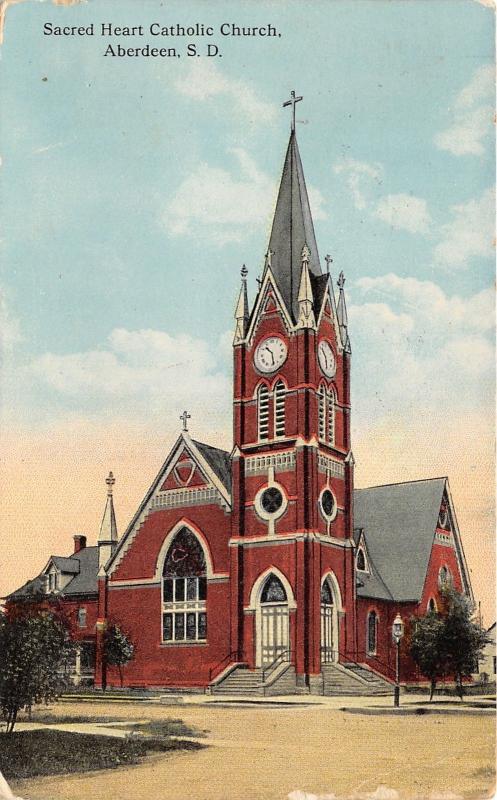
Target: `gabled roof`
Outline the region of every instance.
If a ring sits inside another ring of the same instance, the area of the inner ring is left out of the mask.
[[[417,601],[421,598],[433,542],[441,502],[446,483],[446,478],[431,479],[354,490],[354,527],[363,528],[369,557],[375,572],[394,600],[401,601]],[[365,586],[357,590],[359,595],[376,597],[380,587],[365,582]]]
[[[58,556],[52,556],[42,573],[7,596],[7,600],[26,598],[45,593],[45,576],[47,567],[53,562],[62,573],[75,575],[64,588],[57,592],[57,597],[96,594],[98,590],[97,582],[98,564],[98,546],[84,548],[68,557]]]
[[[80,569],[79,561],[73,557],[51,556],[50,562],[54,564],[61,573],[70,574],[77,574]]]
[[[302,266],[302,250],[305,244],[310,249],[309,270],[313,275],[321,275],[321,268],[302,165],[294,130],[292,131],[285,158],[269,243],[269,250],[272,251],[271,262],[272,270],[284,301],[294,320],[298,320],[298,308],[297,297],[299,289]]]
[[[223,450],[211,446],[196,440],[192,440],[212,469],[221,481],[229,493],[231,493],[231,465],[230,454]]]
[[[182,432],[178,438],[147,492],[111,557],[105,566],[106,571],[110,574],[117,568],[125,552],[132,542],[142,522],[147,515],[156,494],[167,476],[172,470],[180,454],[186,450],[197,463],[200,469],[217,491],[225,507],[231,507],[231,479],[230,456],[227,452],[192,439],[186,432]]]

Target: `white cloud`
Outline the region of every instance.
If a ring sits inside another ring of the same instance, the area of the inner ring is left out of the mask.
[[[276,186],[273,180],[259,168],[253,158],[243,148],[233,148],[229,151],[234,157],[239,169],[231,171],[201,163],[182,182],[167,206],[162,220],[171,235],[189,235],[194,229],[198,235],[199,230],[215,244],[222,245],[234,241],[242,241],[253,229],[269,220],[276,196]],[[319,191],[310,187],[309,196],[314,219],[325,219],[324,199]]]
[[[382,182],[383,169],[380,164],[371,164],[348,158],[339,163],[335,164],[334,171],[337,175],[343,173],[352,196],[355,207],[359,210],[365,209],[368,204],[370,192],[373,182],[380,186]]]
[[[466,267],[470,259],[476,257],[492,257],[494,253],[495,233],[495,189],[488,189],[477,199],[473,199],[464,204],[451,206],[452,220],[441,228],[441,240],[435,249],[434,256],[437,263],[449,267]]]
[[[122,412],[154,413],[161,408],[168,415],[174,415],[185,407],[203,418],[221,413],[229,416],[231,385],[229,377],[216,366],[220,354],[211,350],[205,341],[183,334],[172,336],[162,331],[114,329],[102,349],[66,354],[46,353],[34,361],[28,372],[42,384],[53,389],[70,404],[74,401],[78,407],[94,405],[103,412],[110,409],[113,413]]]
[[[205,59],[192,60],[187,72],[177,79],[175,86],[176,90],[182,95],[198,101],[206,101],[219,96],[229,103],[232,109],[236,110],[253,125],[271,124],[276,116],[276,110],[274,104],[270,104],[259,98],[251,85],[242,80],[230,78],[221,71],[219,67],[212,62]]]
[[[388,195],[380,199],[374,212],[374,216],[380,219],[393,228],[406,230],[412,233],[427,233],[430,223],[430,217],[425,200],[404,193]]]
[[[353,300],[349,312],[349,328],[353,350],[353,370],[360,368],[360,394],[356,394],[355,413],[358,421],[373,418],[379,419],[395,410],[406,419],[419,408],[428,413],[439,413],[439,409],[471,408],[492,403],[494,355],[493,341],[490,337],[494,323],[494,297],[491,288],[467,298],[447,294],[434,283],[390,274],[380,277],[359,279],[352,289]]]
[[[468,85],[464,87],[456,99],[454,105],[454,123],[447,129],[435,135],[435,143],[438,148],[448,151],[457,156],[466,155],[482,155],[484,151],[484,140],[493,127],[494,108],[493,103],[495,80],[494,68],[491,64],[477,69]]]

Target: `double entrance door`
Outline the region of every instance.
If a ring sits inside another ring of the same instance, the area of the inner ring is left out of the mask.
[[[286,604],[265,604],[261,606],[261,654],[262,666],[268,665],[274,662],[277,657],[289,649],[289,622],[288,605]]]

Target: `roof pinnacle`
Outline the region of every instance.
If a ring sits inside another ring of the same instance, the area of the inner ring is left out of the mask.
[[[325,257],[325,259],[327,267],[327,273],[331,272],[330,271],[330,264],[333,263],[333,259],[328,253]]]
[[[248,270],[245,264],[243,264],[240,272],[241,276],[241,287],[235,312],[236,328],[234,338],[234,345],[244,340],[248,328],[249,312],[247,286],[247,280]]]
[[[113,493],[113,487],[115,483],[116,482],[112,471],[109,471],[108,477],[106,478],[105,482],[108,488],[107,489],[107,493],[108,497],[111,497]]]

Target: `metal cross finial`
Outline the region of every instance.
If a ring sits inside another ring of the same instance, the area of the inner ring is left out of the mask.
[[[345,281],[345,277],[343,271],[341,271],[338,279],[337,284],[340,289],[344,289],[343,288]]]
[[[307,245],[308,244],[304,244],[301,255],[302,263],[304,263],[304,262],[308,264],[310,259],[310,251]]]
[[[241,276],[242,280],[246,280],[248,273],[248,269],[247,269],[245,264],[243,264],[241,270]]]
[[[292,106],[292,116],[291,131],[294,132],[295,130],[295,109],[296,103],[302,100],[303,98],[302,96],[296,97],[294,89],[291,92],[291,99],[283,103],[283,107]]]
[[[333,263],[333,259],[328,253],[325,257],[325,259],[327,266],[327,271],[329,274],[330,270],[330,264]]]
[[[115,479],[112,471],[110,471],[108,476],[105,481],[108,487],[107,492],[109,497],[112,496],[113,488],[114,483],[115,485]]]
[[[191,418],[191,415],[187,413],[186,409],[180,417],[179,418],[183,423],[183,431],[186,432],[188,431],[187,422],[187,420]]]

